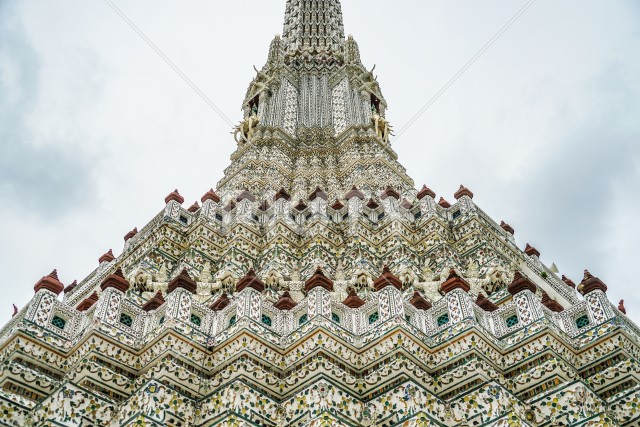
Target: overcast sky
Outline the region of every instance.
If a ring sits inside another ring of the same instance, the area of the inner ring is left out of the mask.
[[[119,255],[125,234],[134,227],[141,228],[164,207],[163,197],[177,187],[190,204],[218,182],[235,146],[230,129],[103,0],[0,0],[0,264],[3,273],[0,324],[10,319],[12,302],[22,307],[31,299],[35,282],[56,267],[64,284],[84,277],[97,266],[99,256],[111,248]],[[633,0],[538,0],[393,146],[419,188],[424,183],[449,200],[461,183],[474,190],[476,203],[497,221],[504,220],[514,226],[519,247],[529,242],[540,250],[544,263],[554,263],[577,283],[586,267],[608,284],[610,297],[616,303],[624,297],[630,317],[640,321],[640,293],[636,274],[640,253],[640,17],[640,2]],[[388,118],[399,129],[527,2],[512,0],[343,0],[345,30],[359,42],[365,67],[374,66],[389,107]],[[263,66],[272,37],[281,31],[286,0],[248,0],[222,1],[113,0],[131,20],[235,122],[240,120],[240,104],[256,67]]]

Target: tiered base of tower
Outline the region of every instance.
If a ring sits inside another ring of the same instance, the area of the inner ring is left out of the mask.
[[[168,197],[166,209],[139,233],[128,233],[124,252],[117,259],[109,253],[102,257],[100,267],[80,284],[67,287],[63,301],[56,296],[64,289],[54,274],[39,281],[33,300],[0,332],[0,426],[352,426],[637,426],[640,422],[639,330],[605,298],[606,285],[588,274],[577,291],[542,264],[534,247],[522,252],[515,246],[511,227],[494,223],[473,203],[470,191],[463,189],[454,205],[436,203],[429,190],[401,196],[390,189],[381,195],[353,191],[330,207],[320,191],[294,206],[283,191],[268,206],[245,191],[224,204],[212,191],[206,194],[201,208],[183,209],[177,192]]]

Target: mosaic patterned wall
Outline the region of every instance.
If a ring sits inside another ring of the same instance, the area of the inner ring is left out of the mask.
[[[244,118],[234,134],[238,147],[220,184],[187,209],[177,190],[166,197],[164,209],[144,227],[126,234],[123,252],[117,257],[110,251],[101,257],[97,269],[80,282],[65,287],[54,272],[37,282],[33,299],[0,331],[0,426],[488,426],[639,426],[640,330],[606,297],[607,286],[588,272],[578,285],[543,264],[535,247],[518,248],[510,225],[493,221],[473,201],[473,192],[462,186],[449,203],[425,186],[418,192],[388,143],[392,128],[385,118],[387,107],[374,74],[362,65],[356,41],[344,35],[340,3],[336,0],[288,0],[283,35],[272,41],[266,65],[258,72],[243,101]]]

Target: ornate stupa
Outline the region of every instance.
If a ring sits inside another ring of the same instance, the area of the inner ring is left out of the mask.
[[[391,127],[386,119],[387,104],[375,76],[362,64],[356,40],[345,35],[339,0],[287,0],[283,34],[272,41],[266,63],[249,86],[242,105],[243,117],[234,134],[238,146],[221,182],[188,208],[178,190],[167,195],[164,208],[147,225],[126,234],[123,251],[116,257],[111,250],[100,257],[97,269],[82,281],[65,286],[54,271],[36,284],[34,297],[0,332],[0,426],[489,426],[639,426],[640,330],[606,297],[607,285],[587,271],[578,285],[542,263],[534,246],[517,247],[512,226],[494,221],[475,204],[473,192],[463,186],[447,201],[425,186],[417,190],[390,145]]]

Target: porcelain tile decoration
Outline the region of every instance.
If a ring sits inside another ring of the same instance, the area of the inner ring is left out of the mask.
[[[0,331],[0,426],[262,426],[378,426],[487,426],[640,426],[640,330],[606,297],[607,285],[587,271],[579,286],[542,263],[539,252],[531,246],[517,247],[512,226],[494,221],[475,204],[471,190],[463,186],[452,196],[441,197],[425,186],[418,191],[390,146],[391,124],[386,120],[387,104],[375,76],[361,62],[357,41],[345,36],[339,0],[287,0],[283,34],[272,41],[266,65],[256,73],[242,104],[243,117],[234,132],[237,148],[220,183],[187,209],[177,189],[168,195],[157,216],[144,227],[127,233],[123,252],[117,258],[111,250],[101,257],[98,268],[84,279],[65,288],[54,272],[37,282],[33,299]]]

